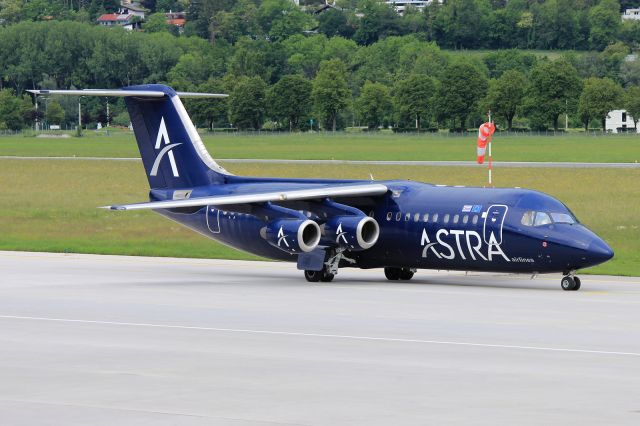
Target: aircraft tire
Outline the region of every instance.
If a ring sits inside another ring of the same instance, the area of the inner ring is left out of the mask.
[[[414,272],[413,272],[409,269],[402,268],[400,272],[400,276],[399,278],[400,280],[404,280],[406,281],[411,280],[414,275]]]
[[[572,291],[576,289],[576,282],[573,277],[569,276],[566,276],[562,278],[561,283],[561,288],[566,291]]]
[[[304,273],[305,279],[309,282],[319,282],[323,274],[323,271],[317,271],[305,270]]]
[[[331,273],[324,271],[322,271],[320,279],[320,281],[325,282],[330,282],[334,279],[335,275]]]
[[[581,281],[579,277],[575,276],[576,277],[573,277],[575,283],[575,287],[574,287],[573,291],[576,291],[580,289],[581,285]]]
[[[386,279],[392,281],[396,281],[401,279],[401,276],[402,268],[386,267],[384,268],[384,272]]]

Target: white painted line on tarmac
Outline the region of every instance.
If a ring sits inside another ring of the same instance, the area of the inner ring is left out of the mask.
[[[534,346],[510,345],[472,342],[448,341],[415,339],[346,335],[295,332],[264,330],[221,328],[210,327],[143,323],[139,323],[93,320],[58,318],[24,316],[0,315],[0,319],[13,320],[42,321],[65,323],[72,323],[106,325],[187,330],[234,333],[270,335],[301,337],[322,338],[367,341],[375,341],[395,343],[409,343],[474,347],[522,350],[576,353],[599,355],[627,356],[640,357],[640,353],[634,352],[612,351]]]

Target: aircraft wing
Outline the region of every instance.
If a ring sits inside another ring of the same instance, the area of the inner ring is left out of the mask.
[[[244,204],[298,200],[304,200],[329,197],[382,195],[388,191],[387,186],[377,183],[367,183],[365,184],[333,184],[306,189],[298,189],[270,192],[261,192],[201,197],[174,200],[156,201],[131,204],[104,206],[105,209],[118,210],[162,209],[216,205]]]

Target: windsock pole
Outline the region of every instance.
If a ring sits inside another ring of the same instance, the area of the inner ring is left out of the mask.
[[[491,148],[492,150],[492,135],[491,135],[488,142],[488,173],[489,187],[493,186],[492,183],[492,153]],[[491,117],[491,112],[489,109],[488,116],[490,124],[492,122]]]

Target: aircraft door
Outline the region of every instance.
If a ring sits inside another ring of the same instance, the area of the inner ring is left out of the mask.
[[[502,231],[504,222],[508,208],[506,205],[491,205],[487,211],[486,214],[483,231],[483,237],[484,241],[487,245],[492,244],[502,245]]]
[[[211,206],[207,206],[206,211],[206,220],[207,226],[210,231],[215,234],[220,233],[220,210],[217,209]]]

